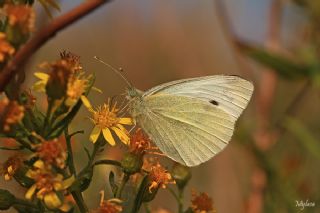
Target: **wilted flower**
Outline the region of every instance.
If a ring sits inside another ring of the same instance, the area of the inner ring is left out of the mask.
[[[2,127],[4,132],[8,132],[10,131],[12,126],[19,123],[23,119],[24,115],[24,107],[20,105],[15,101],[10,101],[6,98],[2,98],[4,99],[0,100],[0,114],[2,123]]]
[[[216,212],[213,207],[213,202],[211,198],[209,197],[207,193],[203,193],[197,194],[194,190],[192,193],[192,198],[191,203],[192,203],[191,207],[193,211],[193,212],[198,213],[214,213]]]
[[[80,57],[72,53],[67,51],[64,51],[60,53],[60,58],[63,60],[67,61],[67,62],[72,68],[72,72],[74,73],[82,70],[82,67],[80,63]]]
[[[37,148],[37,153],[36,151],[37,156],[47,164],[54,165],[62,169],[65,167],[65,163],[67,158],[67,155],[65,143],[62,139],[53,139],[55,140],[47,141],[43,141]]]
[[[45,204],[48,208],[53,209],[59,208],[63,206],[63,201],[59,198],[58,194],[61,193],[69,187],[71,186],[74,181],[74,175],[67,179],[64,179],[63,175],[53,172],[50,165],[46,165],[43,161],[39,160],[34,163],[33,168],[29,170],[26,174],[26,176],[34,180],[35,184],[31,186],[25,195],[26,199],[32,199],[33,195],[36,194],[37,198],[44,201]]]
[[[6,58],[7,56],[11,56],[15,51],[15,50],[11,45],[6,39],[6,35],[2,32],[0,32],[0,62],[3,62]]]
[[[149,137],[143,133],[142,129],[138,128],[135,133],[131,135],[130,140],[130,142],[129,151],[134,154],[139,155],[143,155],[145,154],[147,150],[152,149],[151,143]]]
[[[4,6],[4,9],[8,17],[9,23],[12,26],[18,26],[21,30],[22,33],[27,34],[34,30],[35,14],[33,8],[27,5],[21,4],[8,4]]]
[[[125,125],[132,125],[133,123],[131,118],[119,118],[116,113],[120,110],[116,107],[116,103],[112,106],[110,102],[110,99],[108,99],[108,102],[102,106],[99,107],[95,110],[91,108],[90,111],[92,112],[92,116],[91,120],[94,124],[95,126],[93,130],[90,135],[90,139],[94,144],[98,138],[99,138],[101,131],[106,141],[108,141],[110,145],[114,146],[115,145],[115,141],[112,135],[111,130],[115,132],[115,133],[123,143],[128,144],[129,144],[129,142],[128,131],[122,126]]]
[[[159,162],[157,162],[157,164],[151,167],[151,170],[149,174],[148,175],[151,182],[150,186],[149,187],[149,191],[151,194],[152,190],[156,190],[159,188],[166,188],[166,185],[169,184],[174,184],[175,182],[172,178],[171,174],[164,168],[161,166]]]
[[[16,171],[18,170],[21,165],[22,165],[23,161],[22,157],[18,155],[14,155],[14,156],[8,158],[2,165],[1,171],[1,175],[3,175],[5,180],[11,180]]]

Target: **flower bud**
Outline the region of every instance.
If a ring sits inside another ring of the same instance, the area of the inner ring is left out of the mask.
[[[13,196],[10,192],[6,190],[0,189],[0,210],[7,210],[15,203],[15,199],[14,194]]]
[[[123,169],[126,174],[133,174],[139,172],[141,170],[143,163],[143,159],[140,155],[136,155],[130,152],[131,153],[126,153],[123,158],[121,162],[121,165]]]
[[[191,178],[192,175],[191,174],[190,168],[177,163],[173,166],[171,174],[174,180],[175,180],[178,187],[181,191],[184,188]]]

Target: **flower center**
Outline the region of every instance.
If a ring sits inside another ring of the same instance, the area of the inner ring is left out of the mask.
[[[107,105],[103,105],[103,107],[102,107],[95,112],[93,116],[93,121],[95,125],[100,127],[101,129],[105,128],[109,128],[115,125],[119,122],[119,119],[116,114],[117,109],[113,109],[109,110],[109,108]]]
[[[71,98],[72,99],[78,99],[85,91],[87,82],[85,81],[87,80],[77,79],[70,83],[69,83],[67,92],[67,96]]]

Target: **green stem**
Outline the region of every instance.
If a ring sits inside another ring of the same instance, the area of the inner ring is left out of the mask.
[[[183,190],[178,189],[180,190],[178,190],[178,195],[172,188],[168,188],[168,189],[172,195],[173,195],[176,200],[178,204],[178,211],[179,213],[183,213]]]
[[[45,136],[48,125],[49,127],[50,116],[51,118],[51,113],[53,108],[54,102],[53,100],[48,100],[48,107],[44,123],[42,129],[43,136],[44,134]]]
[[[122,190],[123,192],[124,187],[128,181],[130,177],[130,175],[126,173],[124,173],[124,176],[118,189],[116,194],[116,198],[121,198]]]
[[[148,203],[144,203],[145,212],[147,213],[151,213],[151,211]]]
[[[17,198],[15,198],[15,202],[14,205],[21,205],[31,208],[37,209],[38,207],[34,204],[26,200],[21,199]]]
[[[183,213],[183,190],[180,190],[179,188],[179,196],[178,209],[179,213]]]
[[[21,139],[16,139],[16,140],[20,145],[21,143],[21,147],[22,146],[27,149],[28,149],[33,152],[35,151],[28,142],[23,139],[19,138]]]
[[[17,147],[0,147],[0,150],[12,150],[13,151],[25,149],[24,148],[23,146],[19,146]]]
[[[78,207],[80,212],[82,213],[86,213],[89,212],[88,208],[85,203],[81,193],[80,191],[74,191],[71,193]]]
[[[65,130],[65,136],[67,148],[68,156],[68,165],[70,173],[74,175],[76,178],[76,171],[74,163],[73,154],[71,143],[71,139],[72,135],[69,135],[68,130],[68,126]]]

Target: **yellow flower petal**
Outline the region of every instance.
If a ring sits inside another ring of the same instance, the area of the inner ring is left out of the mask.
[[[93,108],[90,102],[86,96],[83,95],[80,97],[83,104],[89,111],[93,111]]]
[[[55,192],[53,192],[46,194],[44,197],[44,201],[46,205],[49,209],[54,209],[59,208],[62,204],[61,200],[59,198]]]
[[[62,189],[66,189],[70,187],[73,183],[75,180],[75,178],[72,174],[72,176],[66,179],[62,182]]]
[[[96,142],[99,137],[100,133],[101,133],[101,129],[99,127],[95,126],[90,135],[90,142],[91,140],[94,144]]]
[[[120,124],[129,125],[133,125],[133,120],[130,118],[120,118],[119,122]]]
[[[37,161],[32,165],[36,168],[43,169],[44,167],[44,162],[41,160],[39,160]]]
[[[122,131],[127,134],[128,134],[127,128],[126,130],[123,125],[119,124],[115,125]]]
[[[71,210],[72,206],[70,204],[66,203],[64,203],[59,209],[60,211],[65,212],[69,212]]]
[[[33,195],[34,195],[34,194],[37,188],[35,183],[34,185],[31,186],[26,193],[25,196],[26,199],[31,200]]]
[[[39,81],[35,83],[34,83],[32,87],[33,90],[37,92],[45,92],[45,88],[46,84],[44,82],[40,81]]]
[[[133,125],[133,120],[130,118],[120,118],[119,122],[120,124],[129,125]]]
[[[38,78],[44,81],[48,81],[49,77],[49,75],[45,73],[41,72],[35,72],[34,75]]]
[[[91,89],[94,91],[101,93],[103,93],[102,90],[101,90],[98,88],[93,86]]]
[[[120,128],[115,127],[111,127],[111,128],[116,134],[119,138],[124,144],[128,144],[130,139],[129,138],[127,134],[119,129]]]
[[[107,142],[112,146],[114,146],[116,144],[114,139],[112,135],[110,130],[107,128],[106,128],[102,130],[103,134],[104,137]]]

